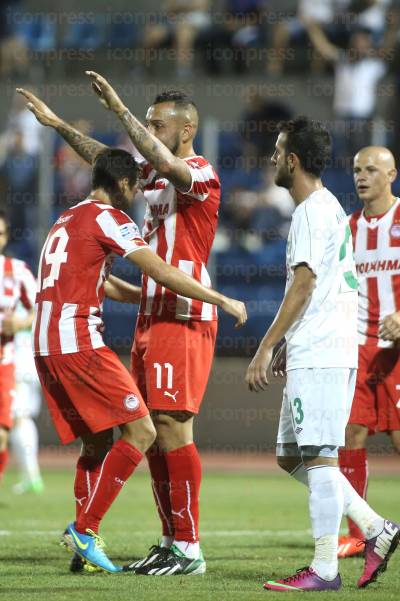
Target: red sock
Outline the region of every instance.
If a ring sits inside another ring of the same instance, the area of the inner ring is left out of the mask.
[[[360,449],[339,449],[339,463],[341,471],[346,477],[356,491],[362,498],[366,498],[368,479],[368,468],[366,450],[367,449],[364,448]],[[361,540],[365,538],[362,532],[352,520],[348,518],[349,534]]]
[[[179,541],[198,542],[199,511],[199,497],[202,472],[200,458],[198,452],[194,443],[190,444],[165,454],[168,467],[170,482],[170,497],[175,533],[174,538]]]
[[[102,460],[93,457],[81,456],[78,460],[76,468],[76,473],[74,485],[74,490],[76,506],[76,520],[78,520],[81,510],[94,488],[101,468]]]
[[[7,463],[8,463],[9,453],[8,448],[4,449],[6,450],[0,451],[0,479],[1,479],[6,467]]]
[[[111,449],[107,454],[101,466],[98,478],[91,495],[82,508],[78,519],[76,523],[76,529],[80,532],[85,533],[86,529],[90,529],[97,533],[99,527],[99,523],[121,490],[126,481],[140,462],[143,456],[141,452],[132,445],[121,439],[114,443]]]
[[[164,536],[174,536],[173,522],[171,510],[169,473],[165,455],[155,444],[150,450],[146,453],[152,480],[152,488],[154,497],[162,525],[162,532]]]

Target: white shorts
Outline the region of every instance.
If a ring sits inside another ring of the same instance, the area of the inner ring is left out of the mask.
[[[286,386],[284,390],[277,440],[277,444],[295,444],[299,447],[307,446],[320,447],[326,446],[339,447],[345,445],[345,430],[350,413],[355,387],[357,370],[353,368],[300,368],[287,371]]]

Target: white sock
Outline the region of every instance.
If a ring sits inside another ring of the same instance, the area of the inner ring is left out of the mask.
[[[29,417],[20,418],[16,425],[11,431],[10,435],[10,439],[17,461],[22,472],[22,480],[31,482],[41,477],[38,462],[38,433],[36,425],[33,419]]]
[[[323,465],[307,468],[310,492],[309,505],[313,536],[315,540],[315,554],[311,566],[323,580],[332,580],[337,576],[338,568],[337,552],[338,548],[338,536],[343,510],[343,492],[339,477],[340,472],[338,467]]]
[[[172,536],[167,536],[163,535],[161,539],[161,541],[160,546],[163,548],[170,548],[172,545],[174,540]]]
[[[365,500],[361,498],[344,475],[340,472],[340,476],[344,499],[344,511],[345,515],[351,518],[362,531],[367,539],[377,536],[384,529],[384,519],[371,508]]]
[[[308,487],[309,482],[308,481],[308,475],[303,463],[301,461],[290,473],[291,476],[298,481]]]
[[[367,539],[377,536],[384,529],[384,518],[378,514],[359,496],[345,476],[342,473],[340,479],[343,490],[344,501],[343,514],[351,518],[363,532]],[[303,464],[299,464],[290,474],[298,481],[308,486],[307,471]]]
[[[198,559],[200,555],[200,546],[198,542],[193,543],[184,541],[177,541],[175,540],[173,544],[187,557],[191,559]]]

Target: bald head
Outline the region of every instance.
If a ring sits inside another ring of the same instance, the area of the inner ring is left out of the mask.
[[[360,199],[366,204],[374,203],[378,202],[381,205],[392,201],[392,196],[391,187],[397,176],[397,172],[394,157],[390,150],[385,147],[379,146],[370,146],[362,148],[355,156],[353,169],[355,185]]]
[[[394,157],[392,153],[388,148],[381,146],[368,146],[363,148],[355,155],[354,160],[354,164],[359,160],[366,161],[372,164],[378,165],[385,169],[391,170],[392,169],[396,169],[395,161]]]

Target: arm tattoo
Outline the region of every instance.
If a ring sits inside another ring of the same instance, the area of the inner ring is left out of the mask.
[[[83,134],[65,122],[62,122],[56,129],[57,131],[72,148],[86,161],[91,164],[98,153],[99,152],[107,147],[105,145]]]
[[[161,171],[163,165],[174,158],[172,154],[167,147],[148,131],[138,119],[131,114],[129,110],[125,110],[121,117],[123,123],[130,138],[137,149],[144,157],[156,170]]]

